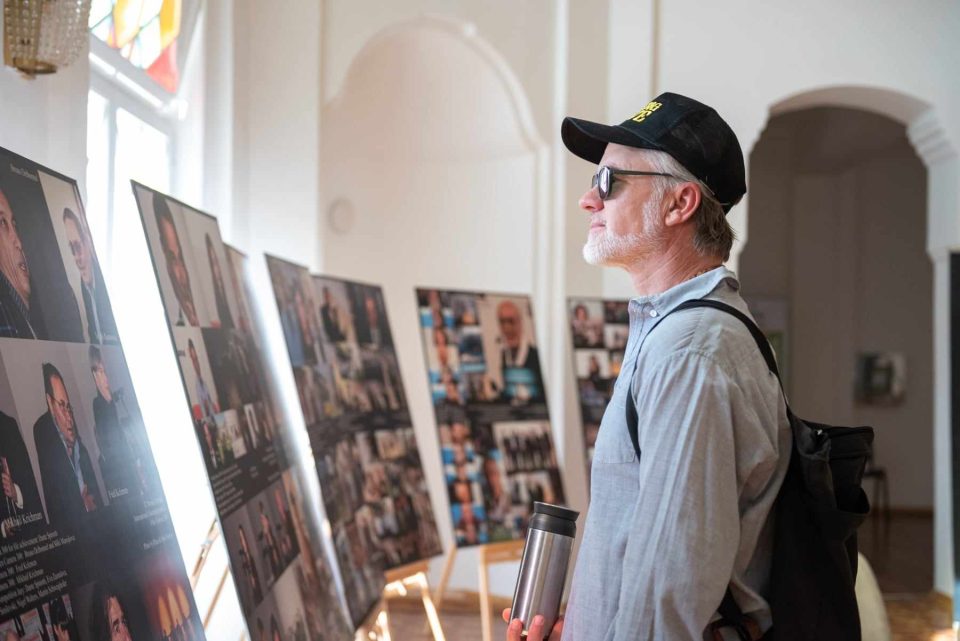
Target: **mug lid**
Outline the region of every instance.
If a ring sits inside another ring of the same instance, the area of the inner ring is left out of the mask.
[[[533,514],[543,514],[571,521],[576,521],[579,515],[579,512],[561,506],[540,502],[534,502]]]

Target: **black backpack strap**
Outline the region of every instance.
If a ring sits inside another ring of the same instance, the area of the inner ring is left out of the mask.
[[[628,430],[635,453],[638,461],[640,460],[641,453],[639,445],[638,434],[638,424],[639,420],[635,402],[633,398],[632,387],[632,376],[631,378],[630,389],[627,390],[627,396],[625,406],[627,425]]]
[[[719,310],[734,316],[744,324],[754,339],[770,371],[776,375],[783,386],[775,356],[767,338],[753,320],[739,310],[732,306],[718,301],[707,299],[686,300],[669,313],[673,313],[684,309],[708,307]]]
[[[755,341],[770,371],[776,376],[786,400],[782,382],[775,356],[767,338],[753,320],[732,305],[709,299],[696,299],[685,301],[663,316],[650,331],[647,336],[670,314],[687,309],[708,307],[719,310],[736,317],[748,330]],[[710,631],[720,640],[720,629],[729,627],[734,629],[741,641],[756,641],[762,637],[757,623],[743,613],[728,586],[718,611],[722,618],[710,625]],[[638,435],[638,414],[632,391],[632,375],[630,388],[627,392],[625,408],[628,431],[639,462],[641,454]],[[637,351],[638,357],[642,343]],[[790,412],[788,403],[786,411]]]
[[[685,301],[660,318],[644,339],[666,318],[673,313],[687,309],[708,307],[722,311],[735,317],[744,324],[754,339],[770,371],[776,375],[780,384],[781,390],[786,398],[776,359],[768,341],[763,333],[753,320],[731,305],[710,299],[696,299]],[[627,395],[625,406],[628,431],[638,462],[641,454],[638,437],[638,414],[632,392],[632,388],[627,390]],[[638,355],[642,346],[642,342],[637,351]],[[788,403],[786,411],[790,412]]]

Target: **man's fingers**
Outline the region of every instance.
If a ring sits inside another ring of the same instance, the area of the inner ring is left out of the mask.
[[[527,632],[527,641],[542,641],[544,637],[543,628],[545,621],[544,617],[541,615],[536,615],[533,620]]]
[[[549,641],[560,641],[562,634],[563,625],[564,621],[563,617],[559,617],[554,625],[549,638]]]
[[[510,620],[510,609],[504,609],[502,613],[502,617],[504,621],[509,623],[507,630],[507,641],[521,641],[521,633],[523,629],[523,623],[518,619]],[[533,620],[527,631],[526,641],[543,641],[545,637],[544,631],[545,619],[542,615],[536,615]],[[548,641],[560,641],[563,625],[563,617],[559,617],[551,631]]]

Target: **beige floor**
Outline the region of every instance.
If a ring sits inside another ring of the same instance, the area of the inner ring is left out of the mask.
[[[429,631],[425,630],[426,620],[422,610],[404,604],[391,606],[389,610],[389,618],[392,641],[432,641]],[[481,622],[479,612],[448,612],[441,612],[441,623],[447,641],[481,641],[482,637],[481,628]],[[494,641],[501,641],[505,638],[506,626],[501,620],[494,621],[493,634]]]
[[[886,605],[891,624],[892,641],[951,641],[955,639],[951,629],[950,603],[941,597],[928,593],[923,595],[901,596],[886,599]],[[425,629],[425,618],[422,611],[405,604],[396,604],[390,608],[390,626],[392,641],[432,641],[430,634]],[[481,625],[479,612],[441,612],[441,622],[447,641],[481,641]],[[499,620],[494,622],[493,641],[502,641],[505,637],[506,626]]]
[[[951,600],[932,592],[933,578],[933,521],[930,515],[893,514],[889,520],[871,517],[860,530],[860,549],[870,562],[884,596],[894,641],[945,641],[954,637],[951,627]]]

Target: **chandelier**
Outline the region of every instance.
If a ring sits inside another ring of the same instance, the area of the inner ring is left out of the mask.
[[[74,61],[83,50],[88,38],[88,25],[91,0],[3,0],[3,15],[4,63],[19,70],[28,77],[52,73]]]

